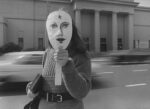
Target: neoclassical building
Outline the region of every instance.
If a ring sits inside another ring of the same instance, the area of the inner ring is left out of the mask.
[[[4,45],[4,44],[9,42],[13,42],[20,45],[24,49],[33,48],[37,48],[41,49],[47,47],[48,43],[47,34],[45,28],[45,21],[47,16],[51,11],[62,8],[70,13],[78,29],[79,33],[84,41],[89,51],[98,52],[104,52],[112,50],[130,49],[139,48],[150,48],[150,8],[146,7],[139,7],[137,2],[134,2],[134,0],[0,0],[0,46]]]

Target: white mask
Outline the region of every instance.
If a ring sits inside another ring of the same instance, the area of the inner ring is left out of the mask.
[[[46,28],[48,33],[48,38],[51,44],[54,49],[58,49],[60,47],[64,49],[66,49],[71,39],[72,35],[72,21],[71,16],[67,13],[61,10],[57,11],[55,11],[49,14],[47,18],[46,24]]]

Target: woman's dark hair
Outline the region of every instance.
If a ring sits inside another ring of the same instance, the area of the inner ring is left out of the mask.
[[[72,37],[70,42],[67,48],[68,51],[70,56],[72,56],[78,53],[83,54],[87,52],[85,51],[87,51],[83,41],[81,39],[78,33],[76,26],[75,26],[73,21],[72,28],[73,28]],[[48,40],[49,46],[51,49],[52,47],[52,46]]]
[[[87,51],[83,41],[81,39],[78,33],[76,26],[74,24],[74,22],[72,26],[73,26],[72,38],[68,46],[67,50],[68,50],[70,55],[73,55],[77,53],[81,53],[81,54],[86,52]]]

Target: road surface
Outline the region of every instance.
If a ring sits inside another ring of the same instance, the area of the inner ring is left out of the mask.
[[[92,64],[93,69],[94,68],[93,72],[96,72],[97,76],[95,76],[96,80],[99,80],[96,83],[98,87],[96,87],[90,91],[86,98],[84,98],[85,109],[150,109],[150,65],[148,64],[127,65],[99,65],[95,63],[96,64]],[[4,94],[0,96],[0,109],[23,109],[23,107],[30,99],[24,94],[20,93],[15,93],[13,94]],[[107,85],[107,87],[104,86]]]

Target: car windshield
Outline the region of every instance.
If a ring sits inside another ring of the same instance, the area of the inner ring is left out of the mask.
[[[40,64],[38,65],[42,64],[42,55],[35,54],[33,55],[27,55],[20,57],[16,59],[15,59],[13,63],[16,64]]]

